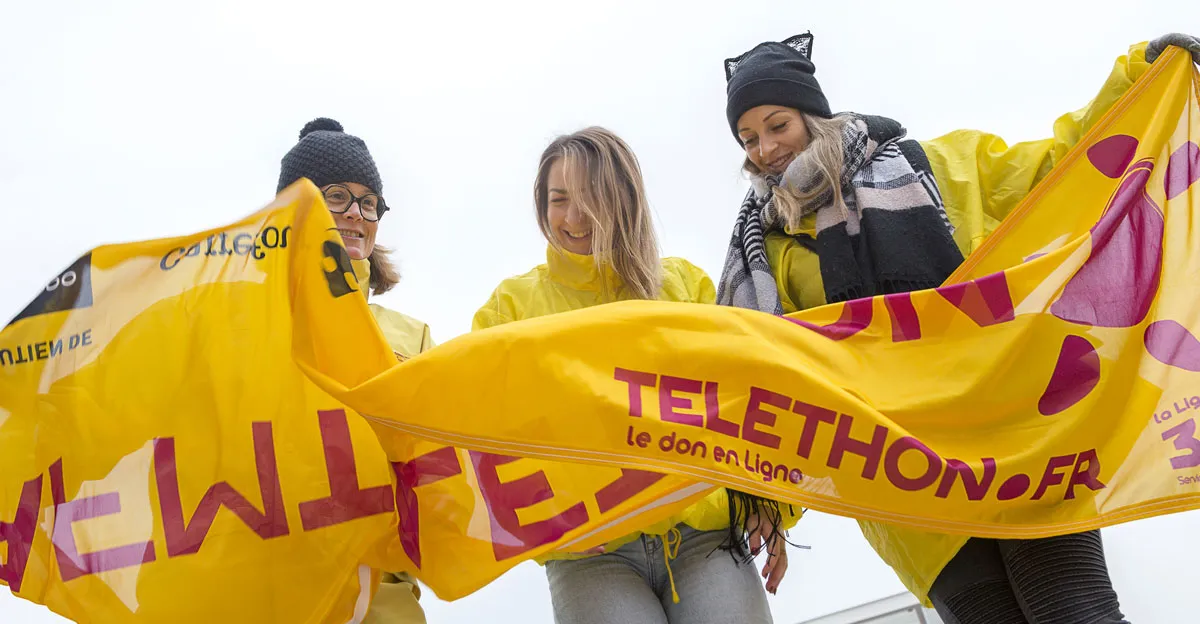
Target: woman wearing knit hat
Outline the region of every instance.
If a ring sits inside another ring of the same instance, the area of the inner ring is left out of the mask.
[[[545,263],[524,274],[503,280],[474,318],[473,329],[482,329],[514,321],[583,308],[619,300],[650,299],[711,304],[715,297],[714,285],[704,272],[682,258],[661,258],[637,159],[626,143],[605,128],[590,128],[555,139],[542,154],[534,186],[535,216],[548,245]],[[556,624],[690,624],[719,623],[764,624],[772,622],[764,588],[748,558],[713,554],[724,545],[745,554],[744,535],[730,543],[730,519],[725,492],[719,490],[673,517],[587,553],[554,553],[539,562],[546,564]],[[786,570],[786,561],[776,558],[768,571],[768,588],[773,592]],[[794,525],[796,517],[788,512],[781,521],[784,527]]]
[[[752,186],[741,207],[718,288],[718,303],[780,314],[846,300],[937,287],[1133,83],[1169,44],[1186,48],[1200,63],[1200,41],[1177,33],[1131,47],[1127,56],[1119,57],[1107,82],[1088,106],[1056,121],[1054,138],[1008,146],[997,136],[964,129],[925,143],[906,139],[902,125],[884,117],[846,113],[834,115],[817,81],[811,57],[812,35],[807,33],[779,43],[767,42],[726,63],[728,124],[746,157],[743,165]],[[1050,623],[1109,624],[1125,622],[1109,577],[1098,531],[1035,540],[992,540],[928,533],[860,520],[864,535],[910,590],[949,624]],[[753,500],[751,496],[731,491],[732,499]]]
[[[383,189],[380,174],[364,142],[359,138],[345,133],[341,124],[329,118],[318,118],[306,124],[300,133],[300,140],[282,159],[277,192],[304,177],[321,189],[351,261],[361,292],[379,295],[397,285],[399,275],[388,257],[389,250],[375,243],[378,226],[389,209],[382,196]],[[426,620],[419,602],[420,590],[415,580],[405,573],[385,573],[363,622],[383,624],[423,624]],[[400,360],[406,359],[433,347],[428,324],[371,302],[369,307],[387,340]]]

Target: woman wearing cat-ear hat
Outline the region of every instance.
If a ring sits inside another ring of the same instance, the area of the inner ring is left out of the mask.
[[[850,113],[834,114],[816,78],[810,33],[778,43],[767,42],[726,63],[728,125],[745,157],[743,169],[751,177],[751,188],[740,208],[718,289],[717,303],[781,314],[841,301],[939,286],[1051,169],[1169,45],[1183,47],[1200,63],[1200,40],[1176,33],[1132,47],[1121,57],[1096,97],[1083,109],[1057,119],[1052,138],[1008,146],[998,136],[964,129],[924,143],[906,139],[902,125],[888,118]],[[1116,624],[1125,622],[1110,580],[1098,530],[1038,540],[996,540],[927,533],[873,522],[859,521],[864,535],[910,590],[949,624],[1051,623],[1060,624]],[[756,505],[754,496],[730,491],[731,505]]]

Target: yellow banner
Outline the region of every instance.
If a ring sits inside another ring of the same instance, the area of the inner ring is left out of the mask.
[[[823,510],[934,530],[1009,537],[1062,533],[1200,506],[1200,440],[1193,415],[1200,407],[1200,310],[1189,293],[1200,268],[1193,217],[1200,191],[1200,118],[1193,65],[1172,48],[946,286],[935,290],[834,305],[785,318],[712,306],[633,301],[531,320],[461,337],[399,364],[366,307],[320,194],[306,181],[284,191],[271,206],[231,226],[186,237],[95,248],[58,275],[0,334],[0,583],[78,622],[171,621],[347,622],[362,618],[381,570],[412,572],[443,598],[464,596],[523,560],[555,550],[583,550],[668,516],[722,484]]]
[[[348,261],[317,188],[305,182],[283,192],[274,204],[236,224],[186,237],[96,248],[62,271],[0,334],[0,584],[75,621],[210,622],[217,618],[261,622],[346,622],[364,615],[381,571],[414,571],[445,599],[473,592],[519,562],[557,547],[585,548],[664,518],[713,489],[682,477],[513,457],[394,436],[386,454],[365,420],[309,382],[291,358],[292,335],[308,325],[336,327],[337,317],[289,313],[290,254],[303,236],[305,249],[328,255],[305,265],[325,276],[321,261]],[[345,374],[382,369],[397,361],[387,345],[352,359]],[[336,339],[346,345],[384,345],[374,321],[347,327]],[[342,293],[365,303],[353,279]]]
[[[292,321],[286,309],[288,252],[294,242],[293,208],[284,197],[278,205],[224,229],[184,238],[98,247],[61,272],[0,334],[0,579],[14,592],[78,622],[211,620],[322,622],[326,613],[350,614],[369,599],[372,574],[359,566],[366,552],[394,524],[392,487],[386,458],[366,424],[305,379],[288,357]]]
[[[319,326],[298,338],[295,355],[317,383],[370,418],[386,449],[407,434],[467,447],[532,457],[569,458],[598,465],[645,468],[683,475],[834,513],[942,532],[1006,538],[1044,536],[1072,532],[1200,506],[1200,441],[1194,416],[1200,408],[1200,315],[1193,290],[1199,270],[1200,122],[1195,69],[1186,53],[1164,56],[947,285],[931,290],[847,302],[781,318],[753,311],[662,302],[626,302],[513,323],[462,337],[385,372],[353,375],[347,365],[362,354]],[[295,311],[369,323],[361,301],[333,302],[311,271],[296,270]],[[301,247],[293,259],[309,263],[313,254]]]

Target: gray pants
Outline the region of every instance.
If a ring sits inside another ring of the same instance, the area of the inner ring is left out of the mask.
[[[729,624],[773,624],[764,587],[753,563],[740,565],[727,551],[716,550],[725,538],[726,531],[700,532],[681,524],[676,526],[682,538],[676,556],[669,563],[679,601],[674,602],[664,555],[664,539],[644,536],[612,552],[577,560],[547,562],[546,568],[556,624]]]

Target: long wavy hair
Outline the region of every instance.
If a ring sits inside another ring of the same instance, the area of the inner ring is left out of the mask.
[[[379,295],[391,290],[400,281],[400,274],[390,257],[392,250],[383,246],[376,244],[368,258],[370,270],[369,284],[372,294]]]
[[[621,138],[605,128],[590,127],[574,133],[558,137],[543,151],[534,186],[535,209],[539,227],[549,242],[561,251],[562,247],[549,223],[548,179],[553,165],[561,159],[570,199],[592,223],[592,256],[599,270],[610,265],[623,284],[624,293],[610,293],[605,281],[603,295],[607,301],[621,298],[658,299],[662,279],[659,248],[645,191],[640,166],[632,150]]]
[[[825,193],[832,192],[834,206],[840,209],[844,214],[847,209],[843,197],[841,180],[844,166],[843,127],[854,119],[848,115],[838,115],[832,118],[824,118],[801,112],[801,116],[807,128],[811,142],[796,158],[804,168],[813,167],[820,172],[818,184],[807,192],[802,192],[783,186],[777,187],[774,192],[775,204],[780,216],[789,227],[799,227],[806,206]],[[743,170],[752,176],[762,176],[763,172],[747,157],[743,164]]]

